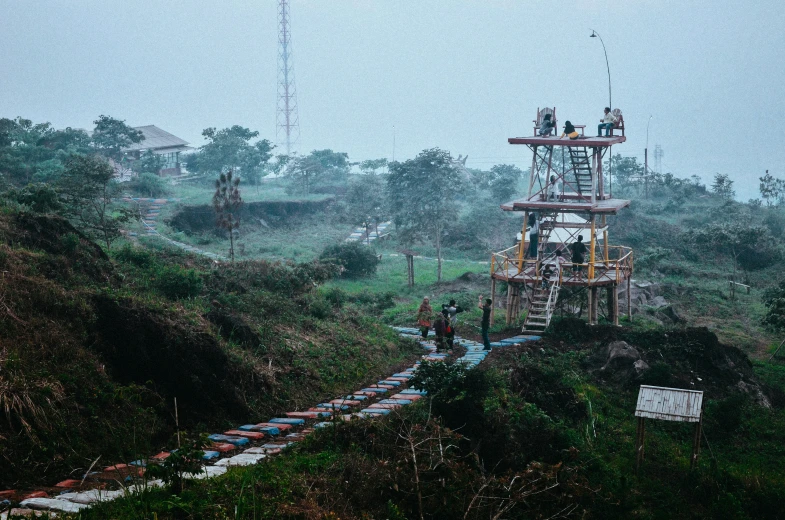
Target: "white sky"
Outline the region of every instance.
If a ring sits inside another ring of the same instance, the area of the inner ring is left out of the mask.
[[[740,199],[757,196],[758,177],[766,170],[785,179],[785,88],[785,11],[781,1],[617,1],[545,2],[501,0],[292,0],[293,57],[297,83],[301,129],[298,151],[326,148],[348,152],[352,160],[391,156],[395,126],[397,160],[412,157],[422,149],[438,146],[457,154],[469,154],[468,166],[485,168],[504,162],[526,166],[530,159],[524,148],[507,145],[507,137],[529,134],[537,106],[556,105],[560,122],[568,119],[593,131],[608,98],[605,62],[600,41],[589,37],[591,27],[603,36],[607,48],[613,87],[613,102],[625,115],[628,141],[613,151],[643,158],[648,117],[652,114],[649,136],[650,159],[655,143],[664,147],[663,169],[685,177],[696,173],[708,181],[716,171],[732,175]],[[120,0],[0,0],[0,117],[22,117],[88,129],[100,113],[120,118],[135,126],[154,124],[199,146],[203,127],[248,126],[275,142],[277,4],[275,0],[170,1]]]

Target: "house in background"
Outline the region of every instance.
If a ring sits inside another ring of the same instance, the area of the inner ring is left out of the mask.
[[[143,133],[144,138],[141,142],[133,144],[124,150],[127,164],[139,159],[142,155],[149,151],[162,157],[164,162],[158,174],[162,176],[178,176],[186,172],[184,164],[181,160],[181,154],[194,148],[188,146],[189,143],[153,125],[134,127]]]

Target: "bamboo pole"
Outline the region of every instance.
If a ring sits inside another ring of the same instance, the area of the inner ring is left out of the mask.
[[[595,217],[593,214],[591,218],[590,241],[590,261],[588,269],[588,282],[591,286],[591,281],[594,277],[595,248],[596,238],[596,234]]]
[[[494,320],[496,300],[496,279],[492,277],[491,282],[491,294],[490,298],[491,298],[493,302],[491,306],[490,319],[490,325],[494,325]]]

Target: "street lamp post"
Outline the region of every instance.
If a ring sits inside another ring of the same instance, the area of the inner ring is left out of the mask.
[[[605,47],[604,42],[601,37],[596,31],[592,29],[592,34],[590,35],[591,39],[596,37],[600,39],[603,49],[606,61],[606,67],[608,76],[609,96],[609,102],[608,107],[613,110],[612,100],[611,81],[607,51]],[[609,159],[609,190],[612,197],[612,153]]]
[[[599,38],[603,47],[605,57],[606,61],[606,65],[608,77],[609,89],[609,108],[613,109],[612,101],[611,88],[611,79],[607,54],[607,51],[604,45],[604,42],[601,37],[599,33],[598,33],[592,29],[592,34],[589,36],[593,38],[595,37]]]

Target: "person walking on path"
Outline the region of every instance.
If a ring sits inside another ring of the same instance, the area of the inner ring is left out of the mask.
[[[433,313],[433,311],[430,305],[428,297],[424,297],[422,302],[418,310],[417,317],[418,321],[418,325],[420,326],[423,339],[427,339],[428,331],[431,325],[431,321]]]
[[[479,296],[478,306],[483,312],[481,320],[481,333],[485,350],[491,350],[491,347],[488,335],[488,331],[490,326],[490,318],[492,307],[492,299],[489,298],[485,300],[485,304],[483,305],[482,295]]]
[[[602,131],[604,127],[605,130],[605,136],[609,137],[612,129],[613,129],[617,119],[611,112],[610,107],[605,107],[604,111],[604,115],[601,122],[598,126],[598,137],[602,136]]]
[[[538,253],[539,224],[536,213],[531,213],[528,218],[529,232],[529,242],[528,257],[537,259]]]
[[[457,314],[465,311],[464,309],[457,305],[456,300],[451,299],[447,307],[449,317],[450,325],[450,332],[447,337],[449,348],[453,348],[454,339],[456,332],[458,319]]]
[[[571,260],[573,264],[573,275],[580,274],[581,269],[584,262],[584,256],[587,251],[587,246],[582,242],[583,238],[582,234],[577,236],[577,241],[570,245],[572,256]]]
[[[445,337],[448,324],[449,323],[443,314],[444,313],[437,313],[433,325],[434,330],[436,339],[436,351],[440,352],[444,349],[445,343]]]

